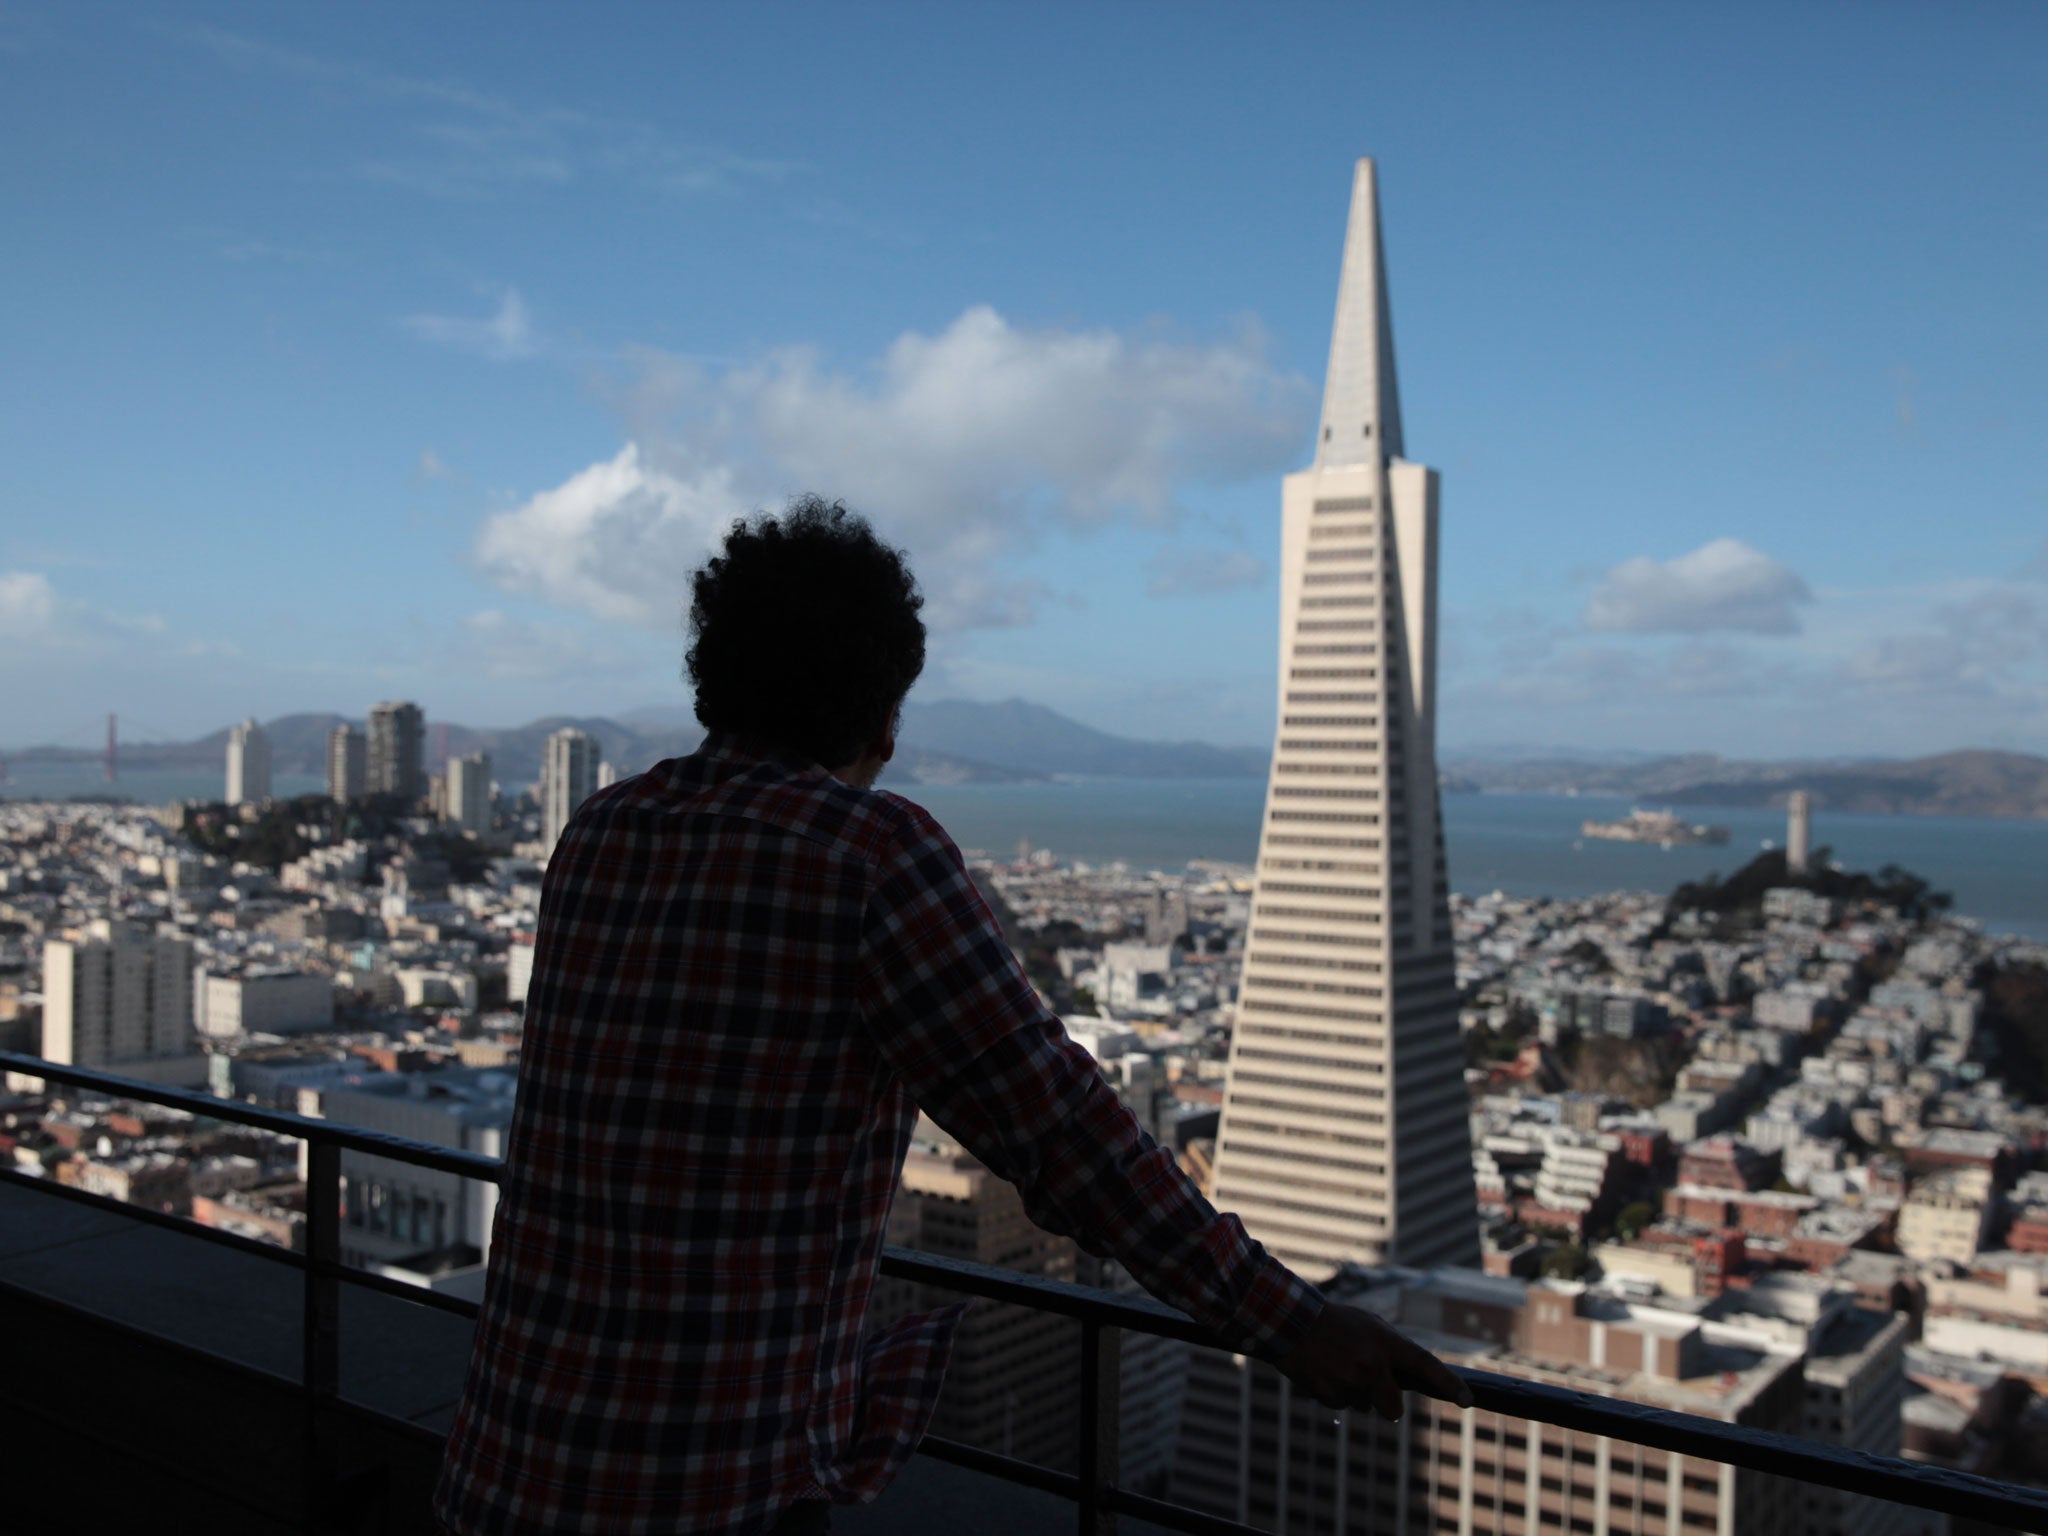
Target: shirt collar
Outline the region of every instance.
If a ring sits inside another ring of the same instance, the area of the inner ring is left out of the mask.
[[[771,762],[793,772],[802,772],[821,768],[819,764],[797,752],[763,748],[744,742],[736,733],[714,729],[708,731],[697,750],[698,755],[721,761],[737,763],[754,762]]]

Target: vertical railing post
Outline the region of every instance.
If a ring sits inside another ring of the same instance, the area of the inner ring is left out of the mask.
[[[329,1408],[338,1393],[339,1350],[340,1148],[324,1138],[307,1138],[306,1259],[302,1322],[303,1487],[304,1529],[312,1533],[329,1529],[338,1486],[336,1459],[329,1428]]]
[[[1116,1513],[1105,1505],[1104,1493],[1119,1477],[1121,1374],[1121,1330],[1083,1318],[1082,1339],[1078,1530],[1082,1536],[1115,1536],[1117,1521]]]

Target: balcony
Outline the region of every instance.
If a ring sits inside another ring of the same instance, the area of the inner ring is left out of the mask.
[[[0,1069],[291,1136],[306,1145],[307,1215],[303,1252],[286,1249],[0,1168],[0,1323],[8,1340],[9,1528],[117,1529],[144,1519],[157,1528],[218,1531],[431,1532],[426,1500],[460,1387],[476,1304],[341,1263],[341,1156],[344,1149],[494,1183],[501,1173],[495,1160],[2,1052]],[[1785,1479],[2010,1530],[2048,1531],[2048,1493],[1509,1376],[1467,1371],[1477,1402],[1464,1435],[1500,1445],[1499,1468],[1529,1490],[1527,1505],[1438,1470],[1412,1476],[1405,1450],[1398,1467],[1399,1519],[1374,1519],[1375,1528],[1427,1531],[1732,1531],[1731,1480],[1687,1478],[1667,1507],[1621,1496],[1596,1511],[1538,1474],[1526,1447],[1518,1452],[1500,1426],[1518,1421],[1593,1438],[1605,1478],[1611,1443],[1642,1448],[1617,1464],[1649,1465],[1645,1450],[1740,1470],[1787,1531],[1801,1525]],[[1129,1332],[1213,1347],[1214,1341],[1177,1311],[1149,1300],[891,1248],[886,1276],[1071,1319],[1080,1344],[1071,1472],[934,1437],[877,1505],[835,1511],[835,1531],[1164,1531],[1239,1536],[1262,1528],[1137,1492],[1119,1482],[1122,1339]],[[1285,1443],[1300,1410],[1274,1378],[1243,1394],[1243,1440]],[[1347,1491],[1342,1477],[1303,1529],[1340,1530],[1385,1491],[1378,1481]],[[1336,1415],[1333,1436],[1387,1434],[1360,1417]],[[1461,1415],[1420,1404],[1411,1421],[1457,1421]]]

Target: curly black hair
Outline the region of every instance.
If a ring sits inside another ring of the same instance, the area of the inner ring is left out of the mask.
[[[846,766],[888,729],[924,664],[926,631],[919,614],[924,602],[903,554],[880,539],[865,519],[839,503],[808,495],[793,499],[781,516],[764,513],[734,523],[719,554],[693,574],[687,673],[695,689],[695,714],[707,728],[740,735],[832,768]]]

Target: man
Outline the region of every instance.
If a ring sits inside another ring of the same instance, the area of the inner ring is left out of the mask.
[[[829,1503],[870,1500],[918,1445],[939,1388],[958,1305],[871,1334],[864,1326],[891,1197],[920,1107],[1018,1190],[1035,1222],[1122,1262],[1147,1288],[1326,1401],[1400,1414],[1402,1387],[1468,1403],[1456,1374],[1366,1313],[1325,1300],[1214,1209],[1140,1126],[1034,993],[946,834],[915,804],[870,787],[893,753],[900,707],[924,662],[923,603],[903,559],[842,507],[804,498],[783,515],[738,524],[694,581],[689,662],[704,745],[590,797],[565,829],[545,877],[517,1103],[479,1333],[435,1501],[455,1536],[824,1530]]]

